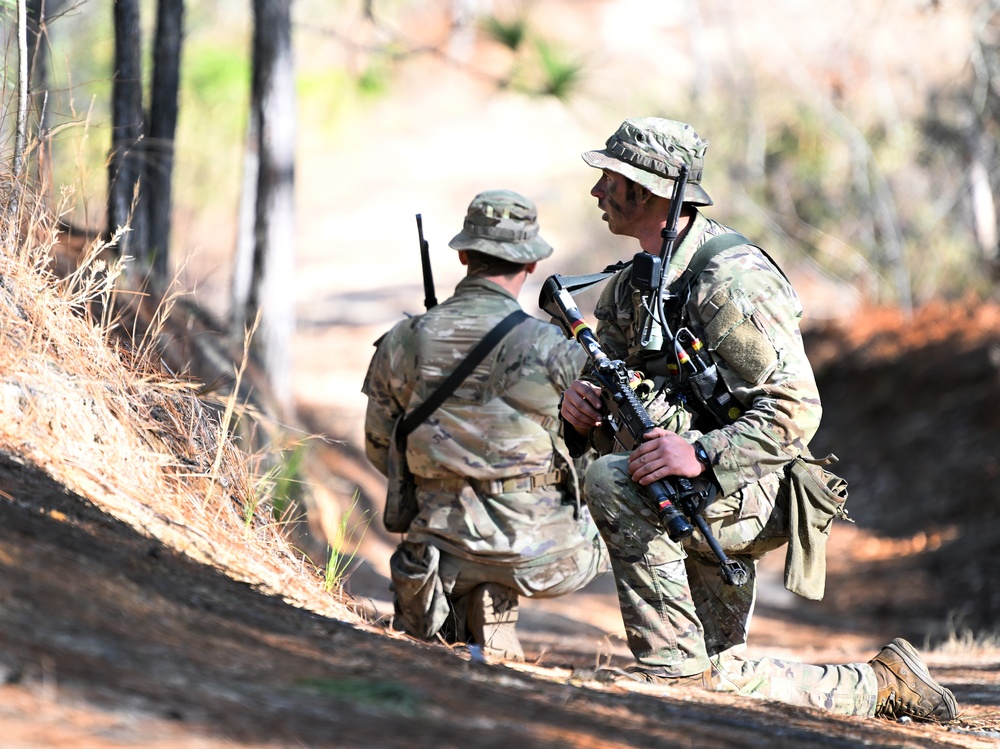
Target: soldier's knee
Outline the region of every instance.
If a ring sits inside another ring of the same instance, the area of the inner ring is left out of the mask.
[[[443,625],[450,610],[439,575],[440,551],[432,546],[404,541],[393,554],[390,560],[391,589],[394,595],[395,612],[403,629],[416,637],[429,640]]]
[[[627,455],[613,454],[596,459],[588,468],[584,478],[584,492],[588,506],[597,521],[612,519],[620,516],[623,499],[628,504],[630,478],[627,469]]]
[[[620,456],[616,455],[606,455],[592,462],[583,477],[583,492],[591,513],[596,521],[617,515],[617,502],[615,498],[621,489],[621,482],[628,479],[628,474],[622,472]]]
[[[628,473],[628,455],[614,454],[599,459],[590,466],[585,475],[584,490],[587,503],[612,558],[626,559],[644,558],[648,564],[657,565],[684,559],[685,553],[682,543],[670,539],[639,485],[632,481]]]

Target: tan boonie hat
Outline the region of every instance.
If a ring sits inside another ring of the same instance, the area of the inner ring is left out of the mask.
[[[672,198],[675,180],[679,176],[681,164],[685,164],[690,168],[683,201],[697,205],[712,205],[713,201],[700,185],[708,142],[700,138],[689,124],[660,118],[647,117],[626,120],[607,141],[604,149],[588,151],[582,154],[584,161],[594,167],[614,171],[631,179],[661,197]]]
[[[517,193],[509,190],[492,190],[483,192],[476,196],[469,206],[462,231],[449,242],[450,247],[457,250],[473,250],[516,263],[528,264],[552,255],[553,248],[538,235],[537,209],[533,202]]]

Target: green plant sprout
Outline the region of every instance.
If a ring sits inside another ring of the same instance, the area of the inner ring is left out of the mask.
[[[370,522],[367,509],[359,517],[356,513],[360,496],[356,490],[349,508],[341,515],[334,538],[330,546],[330,551],[324,574],[324,591],[341,590],[346,580],[346,573],[356,554]]]

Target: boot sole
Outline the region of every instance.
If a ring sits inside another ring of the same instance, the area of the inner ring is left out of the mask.
[[[951,690],[944,687],[931,677],[926,666],[913,646],[903,638],[897,638],[888,644],[887,648],[899,656],[915,676],[929,686],[940,696],[948,711],[948,717],[935,719],[942,720],[953,720],[958,714],[957,703]]]

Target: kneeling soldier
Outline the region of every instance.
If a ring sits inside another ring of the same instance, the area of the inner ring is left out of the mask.
[[[578,473],[559,433],[559,397],[576,376],[585,357],[581,348],[548,322],[525,316],[421,424],[407,436],[405,458],[416,482],[417,513],[390,562],[396,619],[413,636],[429,639],[439,634],[451,642],[477,642],[488,657],[524,659],[515,629],[519,597],[553,597],[576,591],[607,569],[607,557],[598,532],[580,496]],[[362,389],[369,399],[366,420],[366,452],[373,465],[387,475],[396,425],[430,396],[499,322],[520,309],[517,297],[528,275],[553,250],[538,234],[537,212],[532,201],[507,190],[482,192],[470,204],[462,231],[449,242],[468,271],[452,297],[423,314],[400,322],[379,340]]]

